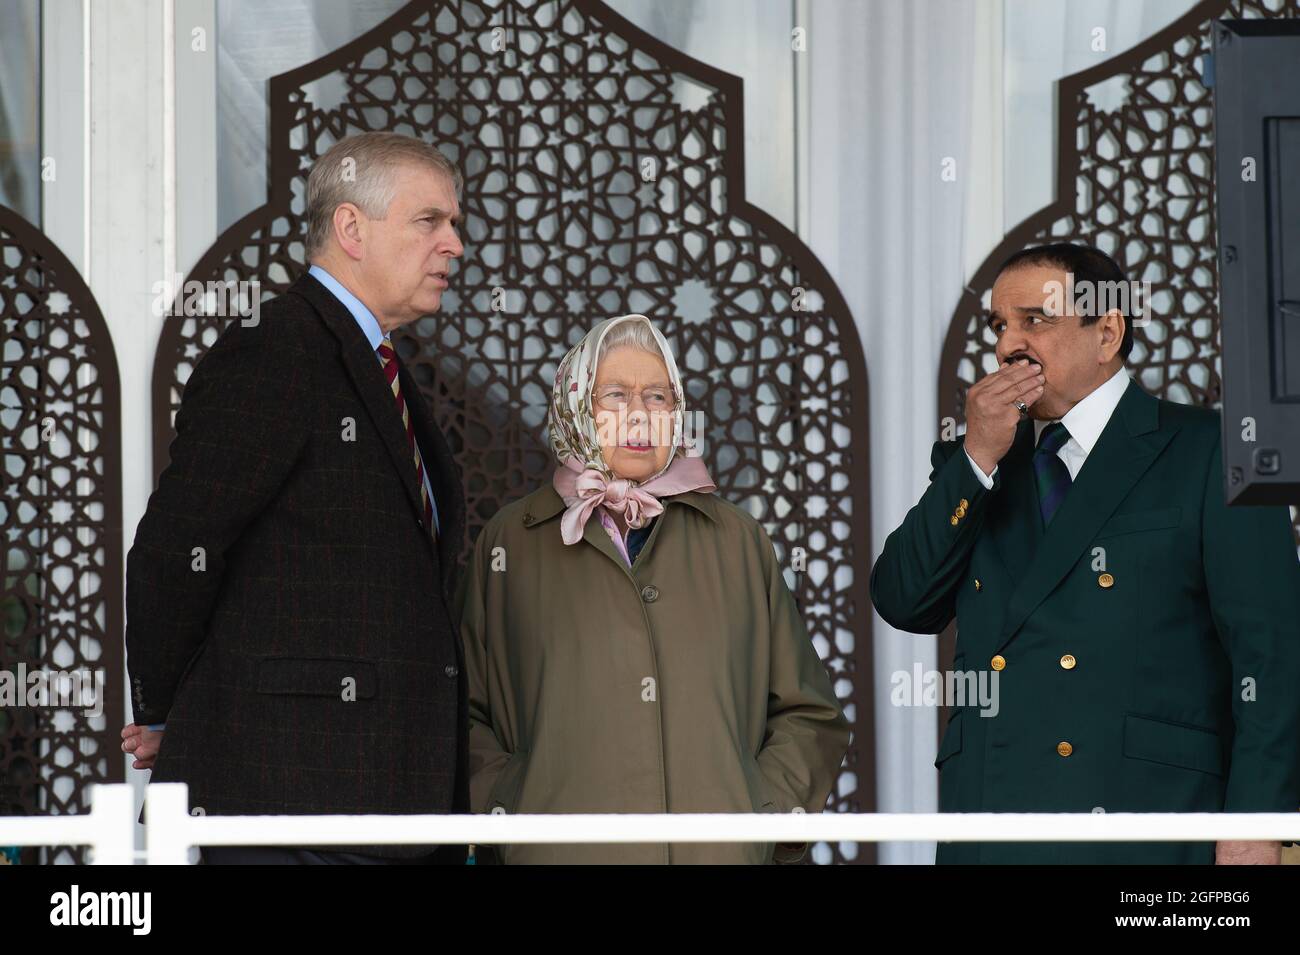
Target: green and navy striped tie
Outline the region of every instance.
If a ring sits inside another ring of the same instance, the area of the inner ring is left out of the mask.
[[[1032,460],[1044,526],[1048,526],[1072,484],[1069,470],[1057,453],[1072,436],[1060,421],[1049,424],[1042,432]]]

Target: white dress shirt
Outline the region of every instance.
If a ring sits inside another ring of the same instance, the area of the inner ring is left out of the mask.
[[[1060,420],[1070,435],[1069,440],[1058,450],[1057,455],[1067,467],[1072,481],[1076,479],[1087,457],[1096,443],[1129,384],[1130,376],[1122,366],[1113,376],[1076,404]],[[997,471],[996,465],[991,475],[985,475],[967,452],[967,457],[974,472],[986,489],[992,489]],[[1042,431],[1051,422],[1034,419],[1035,447]]]

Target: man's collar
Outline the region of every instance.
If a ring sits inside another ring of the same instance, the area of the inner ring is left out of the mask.
[[[1122,366],[1114,375],[1073,406],[1060,420],[1073,440],[1083,449],[1085,455],[1091,452],[1118,404],[1130,382],[1130,378],[1126,369]],[[1052,422],[1035,420],[1035,446],[1043,429]]]
[[[318,265],[313,264],[307,272],[316,279],[338,299],[349,311],[366,337],[372,351],[377,349],[385,337],[377,320],[369,308],[327,271]]]

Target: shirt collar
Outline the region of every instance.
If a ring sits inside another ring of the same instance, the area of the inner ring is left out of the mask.
[[[1085,455],[1091,452],[1128,386],[1130,380],[1127,370],[1121,367],[1113,376],[1073,406],[1060,420],[1073,440],[1083,449]],[[1035,419],[1035,445],[1043,430],[1050,422]]]
[[[349,311],[369,342],[372,351],[377,349],[385,337],[377,320],[371,311],[354,295],[329,273],[319,266],[313,264],[307,271],[330,291]]]

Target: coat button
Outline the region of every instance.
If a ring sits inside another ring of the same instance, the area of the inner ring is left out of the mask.
[[[1098,578],[1098,585],[1104,589],[1108,589],[1112,587],[1114,583],[1114,577],[1109,573],[1101,573]]]
[[[966,516],[967,510],[966,506],[964,505],[959,505],[955,511],[955,515],[960,518],[964,518]]]
[[[963,511],[969,507],[969,503],[967,499],[964,498],[959,501],[959,506]]]
[[[950,525],[956,526],[959,522],[960,518],[954,514],[950,519]]]
[[[996,671],[1000,671],[1004,669],[1006,665],[1006,659],[1000,654],[992,657],[991,664],[992,669]]]
[[[1076,659],[1073,655],[1065,654],[1060,657],[1060,665],[1063,669],[1070,670],[1076,667]]]
[[[652,585],[648,585],[642,589],[641,594],[643,601],[647,603],[654,603],[659,597],[659,592],[658,588]]]
[[[1072,745],[1067,741],[1062,741],[1058,743],[1056,748],[1059,755],[1063,757],[1067,757],[1071,755],[1073,751]]]
[[[982,589],[982,585],[981,581],[977,578],[975,578],[974,583],[975,590],[978,592]]]
[[[529,512],[523,516],[523,523],[527,526],[532,524],[534,520],[533,515]]]
[[[444,671],[447,677],[454,678],[459,674],[458,667],[454,665],[447,665]]]

